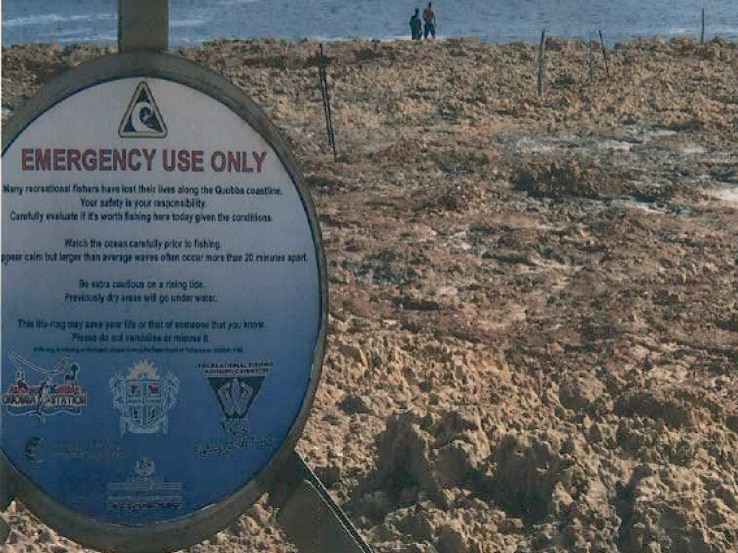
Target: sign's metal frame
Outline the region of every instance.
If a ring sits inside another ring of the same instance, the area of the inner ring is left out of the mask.
[[[276,128],[265,115],[241,90],[225,79],[183,58],[164,53],[134,52],[108,56],[70,70],[51,82],[36,96],[23,105],[3,129],[2,146],[3,154],[24,130],[47,110],[79,92],[102,83],[130,77],[153,78],[168,80],[201,92],[227,107],[251,126],[273,149],[292,180],[300,196],[311,229],[319,273],[321,298],[320,329],[314,351],[309,383],[298,414],[286,437],[275,454],[266,465],[251,481],[222,500],[181,518],[151,525],[129,526],[106,523],[75,512],[47,496],[32,482],[17,470],[0,450],[0,509],[4,509],[13,497],[17,497],[45,522],[62,534],[86,546],[121,553],[148,553],[168,551],[184,548],[210,537],[234,520],[280,479],[280,470],[296,455],[293,451],[305,425],[320,378],[326,339],[328,308],[326,263],[317,216],[301,172],[286,143]]]

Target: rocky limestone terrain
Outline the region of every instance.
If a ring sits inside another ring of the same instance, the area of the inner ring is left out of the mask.
[[[735,42],[653,38],[608,48],[607,75],[602,54],[579,42],[549,38],[543,96],[537,94],[537,48],[529,44],[494,45],[465,38],[423,43],[352,41],[327,44],[328,76],[338,147],[337,162],[328,146],[315,61],[316,43],[267,40],[218,41],[177,51],[231,80],[263,108],[292,144],[317,207],[327,256],[330,294],[329,335],[322,382],[299,449],[377,552],[418,553],[574,552],[581,553],[721,553],[738,551],[738,273],[738,52]],[[113,50],[87,45],[36,45],[3,48],[3,120],[56,73]],[[250,551],[292,552],[264,499],[226,529],[190,550],[194,553]],[[6,516],[12,528],[4,553],[66,553],[80,550],[14,503]]]

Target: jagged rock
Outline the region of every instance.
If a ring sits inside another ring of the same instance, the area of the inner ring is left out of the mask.
[[[439,528],[438,535],[438,542],[436,548],[439,553],[468,553],[466,535],[459,529],[457,525],[447,524]]]
[[[687,470],[670,467],[664,467],[659,470],[649,465],[641,465],[635,469],[627,485],[621,488],[618,494],[618,512],[623,523],[620,532],[620,546],[625,553],[636,553],[656,542],[662,550],[680,550],[703,553],[715,551],[713,543],[723,532],[713,531],[712,527],[734,527],[738,522],[738,514],[720,501],[713,499],[704,504],[697,498],[704,495],[705,491],[699,477]],[[694,491],[688,495],[683,492],[689,489]]]
[[[549,511],[554,487],[561,479],[564,469],[571,466],[571,462],[563,458],[557,451],[552,448],[550,443],[536,436],[528,436],[508,434],[501,439],[494,451],[494,499],[509,515],[522,518],[529,523],[541,522]]]
[[[601,64],[590,80],[587,42],[551,40],[544,98],[539,98],[530,78],[537,54],[535,44],[492,44],[450,37],[422,44],[422,71],[418,71],[418,45],[410,42],[335,41],[325,44],[339,156],[336,162],[324,138],[324,117],[315,80],[315,41],[221,40],[178,50],[175,54],[210,67],[245,91],[278,126],[307,178],[323,236],[331,306],[322,378],[298,449],[326,480],[335,480],[329,490],[379,552],[437,553],[441,528],[449,524],[463,537],[468,553],[581,551],[591,553],[732,553],[738,540],[737,501],[738,431],[735,372],[735,246],[738,236],[735,206],[736,157],[735,42],[645,39],[609,48],[610,76],[604,82]],[[33,44],[3,48],[3,123],[47,80],[67,68],[113,51],[114,47]],[[228,527],[226,544],[192,546],[195,553],[238,550],[295,551],[273,520],[274,509],[262,501]],[[13,529],[7,553],[49,553],[56,544],[77,553],[82,549],[50,532],[54,542],[36,542],[43,525],[19,503],[5,514]]]
[[[43,528],[38,532],[37,541],[40,543],[52,543],[55,541],[55,537],[54,532],[47,528]]]
[[[348,344],[344,343],[339,345],[339,348],[342,354],[359,363],[366,366],[367,362],[366,356],[363,350],[358,346],[354,344]]]
[[[662,420],[668,425],[674,428],[680,428],[687,424],[692,418],[689,406],[685,402],[664,396],[664,394],[648,390],[650,391],[635,391],[621,396],[615,403],[615,412],[622,416],[630,417],[637,415]]]
[[[410,489],[432,495],[439,490],[463,486],[490,453],[489,441],[482,429],[478,415],[442,410],[423,415],[416,411],[410,411],[388,418],[386,429],[379,441],[377,468],[372,485],[397,493],[403,489]]]
[[[728,416],[727,415],[725,425],[726,423],[727,428],[738,434],[738,414],[732,414]]]
[[[568,377],[559,385],[559,400],[564,408],[582,411],[590,407],[603,392],[603,385],[594,378]]]
[[[353,394],[347,394],[341,401],[339,404],[340,409],[349,415],[354,414],[364,414],[373,412],[367,404],[365,400],[360,396]]]

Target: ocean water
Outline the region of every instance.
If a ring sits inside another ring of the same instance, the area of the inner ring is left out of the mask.
[[[608,43],[658,34],[666,38],[679,35],[700,36],[702,8],[706,10],[706,37],[738,38],[738,7],[735,0],[434,0],[439,37],[473,36],[491,42],[536,41],[544,27],[549,35],[587,38],[601,29]],[[216,38],[276,37],[296,40],[307,37],[322,40],[349,38],[391,39],[409,36],[408,21],[415,7],[422,8],[426,0],[359,0],[352,2],[345,0],[170,0],[170,46],[195,44]],[[2,0],[2,45],[30,42],[53,42],[66,43],[85,41],[107,44],[117,41],[117,0]]]

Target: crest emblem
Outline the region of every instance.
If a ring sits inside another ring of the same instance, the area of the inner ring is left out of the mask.
[[[210,367],[205,370],[205,374],[217,398],[223,414],[221,425],[226,432],[236,435],[240,435],[249,433],[247,414],[263,383],[272,366],[270,363],[249,363],[248,367]]]
[[[113,405],[120,415],[120,428],[121,436],[128,432],[132,434],[143,434],[168,433],[169,421],[168,414],[175,405],[179,387],[179,380],[173,373],[167,373],[164,377],[160,376],[156,368],[151,362],[143,360],[135,363],[126,375],[119,373],[110,379],[109,386],[113,396]]]
[[[119,127],[119,137],[124,138],[164,138],[167,134],[167,129],[148,85],[145,81],[141,81],[135,91]]]
[[[2,395],[2,402],[8,414],[16,416],[35,416],[45,423],[46,417],[61,414],[80,415],[83,408],[87,406],[87,396],[78,381],[79,364],[66,357],[62,358],[49,368],[44,368],[29,361],[13,351],[8,357],[16,369],[13,381]],[[28,374],[37,375],[36,383],[29,382]]]
[[[155,465],[153,461],[146,457],[143,457],[137,461],[134,468],[134,472],[138,478],[148,478],[154,475],[155,471]]]
[[[108,507],[112,509],[135,510],[143,510],[178,509],[183,506],[183,484],[179,482],[169,482],[155,474],[156,470],[154,461],[147,457],[142,457],[135,463],[133,474],[124,481],[107,483]]]

